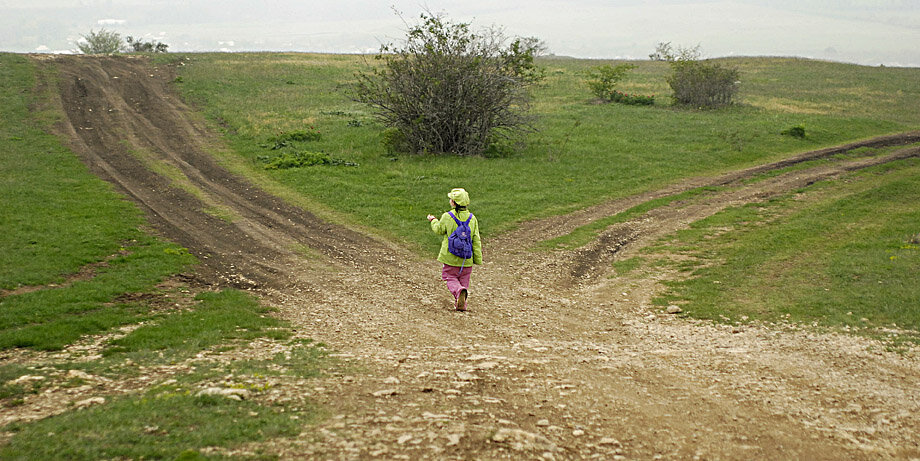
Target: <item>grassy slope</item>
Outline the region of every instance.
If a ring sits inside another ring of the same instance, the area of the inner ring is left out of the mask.
[[[73,388],[87,383],[79,378],[66,380],[67,370],[80,369],[115,380],[136,375],[146,366],[179,362],[209,349],[229,350],[257,337],[276,340],[289,352],[266,360],[239,361],[228,367],[199,361],[191,373],[175,375],[175,383],[158,386],[138,395],[113,398],[91,409],[71,411],[30,424],[14,424],[2,428],[15,434],[0,447],[0,459],[26,459],[175,458],[184,452],[192,460],[199,449],[216,445],[229,447],[278,435],[295,435],[315,416],[315,409],[298,402],[282,410],[250,401],[238,402],[221,397],[195,396],[192,391],[211,381],[234,375],[234,386],[259,394],[268,388],[267,377],[315,376],[324,362],[322,346],[290,339],[291,330],[285,323],[270,316],[254,297],[239,291],[203,293],[195,297],[180,288],[164,294],[154,287],[166,277],[188,268],[195,260],[183,249],[142,232],[143,217],[136,207],[112,191],[108,184],[91,175],[83,164],[45,130],[57,115],[52,112],[30,112],[28,107],[44,96],[32,94],[37,69],[27,57],[0,53],[0,191],[3,202],[0,213],[0,290],[0,348],[60,349],[86,336],[128,324],[144,323],[120,339],[104,343],[103,356],[74,362],[44,358],[41,362],[0,363],[0,406],[13,407],[51,386]],[[186,304],[184,309],[154,309],[142,299],[159,299]],[[15,380],[26,374],[45,378],[23,384]],[[136,301],[121,301],[123,294]]]
[[[776,159],[796,152],[920,126],[920,111],[914,103],[920,93],[920,69],[872,68],[801,60],[748,58],[730,61],[742,69],[741,105],[720,111],[675,110],[667,106],[666,63],[641,62],[622,84],[624,91],[658,95],[659,104],[651,108],[593,104],[579,71],[602,62],[564,59],[544,60],[548,78],[534,93],[539,132],[529,136],[529,147],[510,158],[496,159],[385,155],[379,141],[380,128],[366,108],[349,101],[341,89],[364,64],[362,57],[297,54],[199,54],[187,56],[179,89],[225,129],[229,142],[248,167],[259,169],[257,157],[273,153],[260,146],[272,135],[313,125],[324,138],[301,147],[359,163],[359,167],[324,166],[268,172],[270,178],[366,226],[379,228],[418,248],[428,248],[437,243],[424,226],[423,215],[445,208],[445,191],[461,185],[471,191],[474,212],[480,217],[486,237],[526,219],[565,212],[606,200],[656,188],[691,176],[714,173]],[[809,137],[800,141],[780,134],[785,128],[804,123]],[[348,126],[353,119],[361,123],[360,127]]]
[[[144,222],[138,208],[117,196],[108,184],[91,175],[83,164],[54,137],[43,131],[55,116],[49,112],[29,114],[28,107],[33,101],[30,91],[34,84],[34,67],[25,56],[1,55],[0,78],[4,83],[0,96],[0,141],[2,181],[0,191],[5,203],[0,209],[3,237],[0,241],[0,288],[9,290],[22,286],[34,286],[41,289],[10,294],[0,298],[0,348],[29,346],[46,349],[60,348],[84,335],[99,332],[117,325],[134,322],[143,316],[144,307],[115,301],[122,294],[150,290],[165,277],[179,272],[194,261],[185,250],[154,238],[138,229]],[[89,264],[97,264],[86,275],[66,284],[67,278]]]
[[[905,340],[920,341],[920,284],[915,282],[920,270],[920,165],[920,160],[911,159],[849,175],[846,180],[820,183],[765,204],[731,209],[694,224],[662,248],[695,257],[683,267],[694,274],[688,280],[671,283],[671,292],[661,299],[661,303],[682,302],[690,315],[714,320],[737,321],[743,317],[768,321],[788,320],[883,335],[895,341]],[[885,330],[892,327],[909,329],[915,333]]]

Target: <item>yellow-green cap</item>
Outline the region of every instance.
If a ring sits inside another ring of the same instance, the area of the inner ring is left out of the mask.
[[[446,195],[453,200],[456,205],[461,206],[465,206],[469,205],[470,201],[469,195],[465,189],[461,188],[454,188]]]

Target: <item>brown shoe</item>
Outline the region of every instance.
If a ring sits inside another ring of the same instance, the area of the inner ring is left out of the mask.
[[[457,311],[466,311],[466,302],[468,294],[467,289],[462,289],[458,295],[455,306]]]

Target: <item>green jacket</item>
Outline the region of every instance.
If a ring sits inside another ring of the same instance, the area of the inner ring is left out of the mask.
[[[458,227],[457,224],[449,214],[445,212],[440,219],[430,221],[432,231],[440,235],[444,235],[437,260],[447,265],[461,267],[470,265],[470,260],[465,260],[448,252],[448,236]],[[475,214],[469,224],[472,234],[473,253],[472,264],[482,264],[482,249],[478,221]],[[470,214],[467,210],[453,213],[461,222],[466,221]]]

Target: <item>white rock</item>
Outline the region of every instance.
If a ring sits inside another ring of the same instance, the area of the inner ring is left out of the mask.
[[[478,379],[478,377],[477,376],[467,372],[458,372],[457,374],[457,378],[462,381],[474,381]]]
[[[601,445],[610,445],[619,447],[621,444],[618,440],[608,437],[604,437],[596,444]]]
[[[572,432],[572,436],[579,437],[585,434],[585,433],[583,430],[577,429]]]
[[[68,371],[67,378],[74,379],[74,378],[81,379],[88,381],[106,382],[111,381],[110,379],[98,376],[92,375],[83,371],[73,369]]]
[[[384,380],[384,384],[397,385],[400,383],[399,379],[393,376],[389,377]]]
[[[548,424],[550,424],[548,419],[541,419],[536,422],[536,426],[541,427],[545,427],[550,425]]]
[[[394,395],[398,394],[398,390],[396,389],[384,389],[371,393],[375,397],[381,397]]]
[[[94,405],[100,404],[104,404],[106,400],[102,397],[93,397],[76,402],[75,405],[78,408],[85,408]]]
[[[492,437],[492,441],[499,443],[507,443],[513,449],[517,451],[543,450],[554,451],[558,451],[558,448],[549,440],[541,435],[532,433],[518,429],[510,428],[500,428]]]
[[[481,361],[491,359],[492,357],[488,355],[473,355],[468,357],[464,360],[471,361]]]
[[[11,385],[12,384],[18,385],[36,381],[42,381],[46,379],[46,376],[36,375],[24,375],[11,381]]]
[[[462,437],[462,434],[456,433],[452,434],[449,434],[446,436],[448,440],[447,446],[453,446],[458,445]]]
[[[476,369],[483,370],[487,370],[492,369],[500,365],[496,362],[490,361],[485,361],[487,362],[482,362],[477,365],[476,364]]]
[[[201,390],[195,396],[206,396],[204,395],[222,396],[234,400],[246,400],[250,395],[250,391],[245,389],[227,388],[212,387]]]
[[[667,313],[672,314],[682,313],[682,310],[679,306],[675,305],[669,305],[667,308]]]

